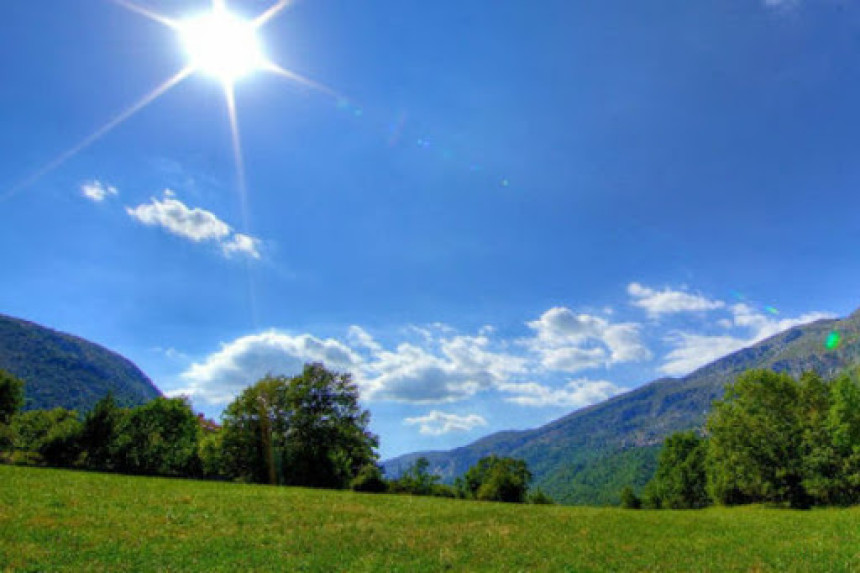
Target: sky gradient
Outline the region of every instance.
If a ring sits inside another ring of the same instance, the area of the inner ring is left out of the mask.
[[[677,376],[797,323],[850,313],[859,305],[857,261],[860,165],[856,160],[860,106],[860,5],[847,1],[718,0],[698,2],[447,2],[298,0],[259,30],[269,60],[331,89],[321,90],[274,74],[254,73],[234,85],[245,182],[237,169],[224,91],[216,79],[195,73],[114,126],[110,123],[188,64],[177,32],[109,0],[9,0],[0,24],[0,243],[0,311],[94,340],[134,360],[164,392],[189,394],[196,407],[215,417],[236,393],[267,372],[295,374],[306,360],[354,373],[385,456],[464,444],[492,431],[532,427],[662,376]],[[207,1],[139,0],[138,6],[180,20],[209,10]],[[227,7],[248,18],[263,13],[274,1],[234,0]]]

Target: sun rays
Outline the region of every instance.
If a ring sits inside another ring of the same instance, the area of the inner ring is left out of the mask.
[[[127,0],[109,0],[116,5],[172,29],[178,34],[190,61],[186,66],[119,114],[52,160],[26,179],[0,196],[2,200],[31,185],[98,141],[191,76],[199,73],[214,77],[222,84],[231,132],[231,144],[237,176],[237,185],[243,210],[243,217],[247,223],[247,188],[234,85],[253,72],[263,71],[271,73],[334,97],[339,97],[334,91],[323,85],[284,68],[266,58],[258,31],[292,4],[292,0],[279,0],[255,18],[246,20],[230,12],[225,0],[212,0],[210,11],[187,18],[179,19],[166,16]]]

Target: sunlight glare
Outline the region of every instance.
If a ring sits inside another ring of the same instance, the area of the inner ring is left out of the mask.
[[[216,6],[216,9],[207,14],[190,19],[180,24],[180,34],[186,51],[196,69],[219,79],[225,84],[230,84],[254,71],[265,67],[267,63],[253,22],[244,20]]]

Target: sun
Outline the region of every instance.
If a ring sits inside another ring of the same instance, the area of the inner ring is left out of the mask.
[[[231,84],[254,71],[264,69],[268,63],[257,35],[257,26],[251,21],[245,20],[223,9],[215,9],[210,12],[179,23],[178,30],[182,43],[193,67],[197,70],[218,79],[225,84]]]

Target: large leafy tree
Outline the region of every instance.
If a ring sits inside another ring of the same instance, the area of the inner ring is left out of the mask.
[[[80,445],[85,455],[83,463],[89,468],[103,470],[113,470],[115,465],[114,456],[114,449],[118,428],[126,411],[118,407],[112,393],[109,392],[104,398],[100,400],[86,416],[84,420],[80,438]]]
[[[3,370],[0,370],[0,425],[8,424],[13,416],[20,410],[24,403],[24,384],[22,380]]]
[[[376,460],[377,438],[368,431],[369,412],[361,408],[358,401],[358,389],[350,375],[329,371],[321,363],[305,365],[303,373],[292,378],[270,375],[248,388],[226,409],[223,419],[224,468],[231,477],[262,483],[342,488],[347,487],[363,466]]]
[[[701,508],[709,505],[710,499],[707,490],[706,459],[708,442],[692,431],[677,433],[667,437],[658,459],[658,467],[654,477],[645,487],[646,506],[679,509]]]
[[[168,398],[160,397],[130,411],[118,422],[113,449],[114,462],[118,470],[126,473],[174,476],[191,476],[199,474],[198,442],[200,429],[198,420],[185,398]]]
[[[712,495],[718,502],[730,504],[752,501],[787,503],[795,507],[807,506],[809,500],[802,485],[803,477],[802,447],[804,428],[801,387],[790,375],[763,370],[752,370],[740,375],[735,383],[728,386],[723,400],[715,402],[707,427],[710,437],[709,460],[709,479]]]
[[[818,503],[846,505],[860,503],[860,385],[848,375],[842,375],[827,386],[829,399],[808,423],[804,437],[805,474],[804,485]]]

